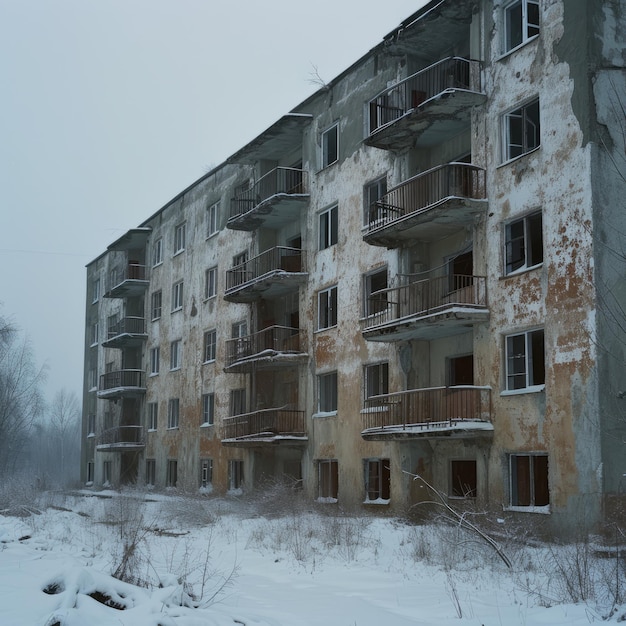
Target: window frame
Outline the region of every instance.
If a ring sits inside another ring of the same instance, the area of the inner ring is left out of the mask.
[[[338,243],[338,204],[335,204],[319,213],[318,222],[318,246],[320,251],[330,248]]]
[[[540,6],[539,0],[512,0],[503,6],[502,11],[502,38],[503,54],[507,54],[526,44],[528,42],[539,36],[541,31]],[[519,28],[519,42],[516,38],[514,43],[512,36],[512,24],[518,20],[520,21],[516,24]],[[533,23],[530,15],[529,5],[536,7],[537,15],[537,24]],[[519,5],[520,9],[520,13],[519,17],[513,15],[513,10]],[[537,31],[531,33],[531,29]]]
[[[148,402],[148,432],[155,432],[158,428],[158,402]]]
[[[175,283],[172,287],[172,304],[171,313],[176,312],[182,310],[183,306],[184,288],[184,281],[180,280]]]
[[[175,226],[174,235],[174,256],[178,255],[184,251],[186,247],[186,221],[183,221]]]
[[[228,491],[234,491],[242,489],[245,481],[244,478],[244,462],[240,459],[230,459],[228,462]]]
[[[218,282],[218,266],[216,265],[205,270],[204,300],[208,300],[217,296]]]
[[[374,220],[377,213],[375,206],[377,201],[385,195],[386,195],[388,190],[387,181],[387,173],[385,175],[371,181],[364,185],[363,196],[363,226],[366,227]]]
[[[213,458],[200,458],[200,488],[204,489],[208,488],[212,486],[213,472]]]
[[[99,277],[93,279],[92,286],[92,305],[98,302],[100,298],[101,294],[101,281]]]
[[[163,262],[163,238],[159,236],[154,242],[152,252],[152,267],[160,266]]]
[[[162,290],[157,290],[151,294],[151,321],[155,321],[161,318],[162,314]]]
[[[338,325],[338,285],[336,284],[318,291],[317,296],[318,316],[317,331],[333,328]]]
[[[373,503],[388,504],[391,499],[391,483],[390,458],[369,458],[364,460],[364,475],[365,503]],[[372,486],[373,481],[377,484]]]
[[[207,207],[207,232],[206,237],[207,239],[215,235],[219,232],[219,217],[220,201],[218,200],[212,204]]]
[[[215,424],[215,392],[210,392],[202,394],[202,419],[201,426],[207,427]]]
[[[381,295],[379,299],[375,303],[370,300],[372,294],[382,290],[389,288],[389,275],[388,268],[386,265],[370,271],[363,275],[363,316],[367,317],[385,312],[388,306],[387,292]],[[382,289],[372,285],[374,280],[381,278],[384,272],[384,281],[385,285]]]
[[[460,458],[456,459],[450,459],[449,464],[449,477],[448,498],[453,499],[476,499],[478,492],[478,485],[477,464],[476,459],[470,458]],[[466,470],[469,464],[473,464],[473,474],[471,482],[463,483],[457,478],[467,478]],[[465,468],[465,471],[456,471],[454,467],[459,466],[460,469]]]
[[[504,224],[503,275],[510,276],[540,267],[544,262],[543,228],[542,210],[537,210],[515,219],[511,220]],[[520,254],[521,263],[515,267],[512,267],[518,262],[513,257],[515,253],[516,243],[521,241]],[[512,233],[512,229],[520,224],[522,225],[522,232],[521,237]],[[539,235],[539,251],[536,250],[537,234]],[[539,233],[535,232],[538,227]]]
[[[183,346],[182,339],[177,339],[170,342],[170,371],[180,370],[182,366]]]
[[[145,485],[154,487],[156,484],[156,458],[147,458],[145,466]]]
[[[177,471],[177,459],[167,459],[166,485],[167,487],[172,488],[176,488],[178,480]]]
[[[216,360],[217,334],[216,329],[210,329],[204,332],[203,342],[203,363],[207,363],[212,362]]]
[[[93,347],[99,345],[99,323],[97,321],[91,324],[90,331],[90,347]]]
[[[339,161],[339,152],[340,148],[339,135],[339,123],[338,121],[321,132],[321,169],[324,169]],[[332,139],[334,134],[334,142]],[[331,158],[334,154],[334,159]]]
[[[179,428],[180,420],[180,398],[170,398],[168,401],[168,430],[174,430]]]
[[[539,512],[537,511],[549,512],[550,502],[549,455],[545,452],[517,452],[508,454],[509,484],[509,507],[515,510],[530,511]],[[527,487],[528,503],[521,503],[520,487]],[[526,484],[520,482],[521,471],[528,469]],[[523,468],[520,459],[528,459],[528,468]],[[546,501],[537,503],[542,494],[546,497]],[[542,467],[538,466],[541,461]]]
[[[246,414],[247,410],[247,392],[245,387],[243,388],[230,389],[229,412],[229,417]]]
[[[505,388],[503,393],[523,393],[543,390],[545,386],[545,334],[543,328],[536,328],[520,332],[507,334],[504,338]],[[541,345],[544,349],[539,362],[537,356],[534,352],[539,347],[532,341],[536,337],[539,342],[539,335],[541,335]],[[524,359],[524,370],[515,371],[514,359]],[[515,381],[524,375],[523,386],[517,386]],[[522,346],[512,343],[522,337],[524,342]],[[519,348],[523,346],[523,353],[515,353]]]
[[[375,396],[386,395],[389,393],[389,361],[382,361],[363,365],[363,392],[365,401]]]
[[[318,494],[317,501],[322,502],[333,503],[338,501],[339,489],[339,480],[338,459],[319,459],[316,461],[317,467],[317,488]]]
[[[533,152],[541,147],[541,115],[540,100],[538,96],[509,110],[502,115],[501,123],[502,125],[502,165],[515,160]],[[513,143],[512,134],[512,126],[515,122],[515,120],[519,120],[519,131],[521,144]],[[530,145],[527,132],[529,127],[534,127],[536,136],[533,145]],[[536,125],[534,120],[528,115],[528,111],[536,105],[537,106]],[[518,149],[519,153],[514,153]]]
[[[159,374],[160,370],[160,346],[155,346],[150,349],[150,376],[154,376]]]
[[[317,415],[327,414],[336,414],[338,410],[338,374],[337,369],[329,372],[325,372],[317,375]]]

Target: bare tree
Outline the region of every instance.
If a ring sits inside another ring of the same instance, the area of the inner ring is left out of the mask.
[[[79,466],[80,452],[80,407],[78,398],[76,394],[65,389],[61,389],[55,394],[47,412],[48,420],[44,427],[48,434],[48,442],[53,446],[52,455],[52,461],[57,469],[56,473],[61,482],[65,483],[73,478],[78,478],[77,471]]]

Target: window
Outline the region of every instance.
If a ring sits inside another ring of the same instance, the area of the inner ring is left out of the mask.
[[[162,238],[159,238],[154,241],[152,252],[152,265],[155,266],[160,265],[163,261],[163,242]]]
[[[88,376],[88,385],[90,390],[94,390],[97,389],[97,383],[98,385],[97,376],[97,370],[93,367],[89,369]]]
[[[540,211],[507,224],[505,228],[505,269],[507,275],[517,271],[524,270],[540,265],[543,261],[542,226],[542,214]]]
[[[338,142],[339,138],[338,133],[338,124],[336,124],[322,133],[322,169],[334,163],[338,160],[339,150]]]
[[[208,362],[216,360],[216,330],[214,329],[204,332],[204,362]]]
[[[101,279],[97,278],[93,280],[92,289],[92,303],[96,303],[99,300],[100,296],[100,280]]]
[[[99,341],[99,325],[97,321],[96,323],[92,324],[90,330],[90,345],[93,346],[97,345]]]
[[[243,484],[243,460],[230,460],[228,467],[228,478],[229,490],[237,490],[241,488]]]
[[[331,373],[323,374],[318,376],[318,411],[321,413],[336,412],[338,407],[337,390],[337,372],[329,372]]]
[[[338,461],[334,460],[318,460],[318,499],[336,501],[338,497]]]
[[[173,459],[168,459],[167,464],[167,472],[166,481],[167,487],[171,487],[173,488],[177,486],[177,460]]]
[[[385,267],[365,275],[363,280],[364,306],[364,314],[366,317],[372,315],[385,312],[388,306],[387,293],[388,282],[387,275],[387,268]]]
[[[322,250],[330,247],[336,244],[338,240],[338,207],[335,206],[321,213],[319,217],[319,249]]]
[[[180,369],[182,362],[182,340],[180,339],[171,342],[170,347],[170,370]]]
[[[201,470],[200,475],[200,484],[201,488],[206,488],[211,486],[212,482],[213,467],[213,463],[212,459],[200,459],[200,466]]]
[[[364,225],[370,224],[372,222],[376,221],[378,215],[378,211],[376,203],[379,200],[387,193],[387,180],[386,176],[378,179],[366,185],[364,189],[364,202],[363,221]]]
[[[174,254],[177,254],[181,252],[185,249],[186,239],[186,223],[183,223],[176,226],[175,230],[174,239]]]
[[[240,415],[246,413],[246,390],[243,388],[231,390],[230,399],[230,415],[233,416]]]
[[[379,501],[390,501],[390,463],[389,459],[367,459],[365,462],[365,484],[366,502]]]
[[[156,320],[160,318],[162,313],[162,291],[157,291],[152,293],[151,300],[151,317],[152,321]]]
[[[202,395],[202,425],[208,426],[214,424],[214,393],[207,393]]]
[[[168,429],[175,429],[179,427],[179,409],[180,407],[178,398],[174,398],[169,400],[168,405]]]
[[[182,309],[183,305],[183,281],[180,281],[173,286],[172,291],[172,312]]]
[[[508,4],[504,9],[504,44],[505,52],[511,50],[531,38],[539,34],[539,0],[517,0]]]
[[[146,485],[154,486],[156,483],[156,459],[146,459],[146,464],[145,468],[146,472],[145,479]]]
[[[94,480],[94,462],[88,462],[87,465],[87,483],[92,484]]]
[[[318,293],[318,329],[326,329],[337,325],[337,287],[334,286]]]
[[[148,430],[154,431],[157,430],[158,424],[158,403],[154,402],[150,402],[152,403],[148,403]]]
[[[95,434],[95,424],[96,418],[95,414],[89,414],[88,417],[88,436],[94,436]]]
[[[107,485],[111,484],[112,476],[112,465],[111,461],[103,461],[103,484]]]
[[[219,207],[220,203],[217,202],[208,207],[207,212],[207,237],[210,237],[218,232],[219,216]]]
[[[528,507],[549,505],[548,460],[547,454],[513,454],[509,456],[510,470],[510,506]]]
[[[540,127],[539,100],[537,99],[504,115],[504,160],[507,161],[527,153],[540,146]]]
[[[457,498],[475,498],[477,494],[477,483],[476,460],[452,460],[450,463],[450,481],[449,496]]]
[[[542,329],[506,336],[506,390],[526,389],[531,387],[543,385],[545,381],[544,342],[544,333]]]
[[[205,270],[205,284],[204,295],[205,299],[213,297],[217,295],[217,266]]]
[[[155,347],[150,350],[150,375],[155,375],[159,373],[160,365],[160,347]]]
[[[364,390],[366,399],[377,396],[389,393],[388,388],[388,362],[378,363],[379,364],[368,365],[364,367]]]

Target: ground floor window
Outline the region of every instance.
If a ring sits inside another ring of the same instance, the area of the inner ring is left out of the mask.
[[[542,506],[549,506],[548,460],[548,456],[544,454],[511,454],[509,458],[510,470],[510,500],[511,506],[523,507]]]
[[[212,459],[201,459],[201,466],[200,487],[205,488],[210,487],[212,483],[213,463]]]
[[[87,482],[89,483],[93,483],[94,481],[94,463],[92,462],[88,462],[87,465]]]
[[[173,459],[169,459],[167,463],[167,470],[166,483],[168,487],[177,487],[177,460]]]
[[[145,479],[146,485],[154,486],[156,483],[156,459],[146,459],[146,475]]]
[[[390,463],[389,459],[367,459],[365,462],[365,483],[366,501],[389,501],[390,497]]]
[[[326,500],[337,500],[338,496],[338,461],[334,460],[318,460],[318,498]]]
[[[475,498],[477,494],[477,483],[476,460],[452,460],[450,463],[450,483],[449,494],[451,497],[464,498]]]
[[[110,484],[111,482],[111,478],[112,466],[111,461],[104,461],[103,464],[103,483],[106,484]]]
[[[234,490],[241,489],[243,485],[244,478],[243,477],[243,460],[230,460],[228,468],[229,472],[228,476],[229,486],[229,490]]]

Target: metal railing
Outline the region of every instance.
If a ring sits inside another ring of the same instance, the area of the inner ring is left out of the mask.
[[[144,375],[143,370],[129,369],[108,372],[100,376],[100,383],[99,390],[102,391],[113,389],[126,387],[141,388],[145,388]]]
[[[143,426],[127,425],[107,429],[97,436],[96,441],[96,446],[107,446],[111,447],[120,446],[140,446],[145,445],[145,436]]]
[[[284,353],[301,353],[301,333],[299,329],[280,326],[271,326],[255,333],[242,337],[226,340],[226,367],[230,366],[240,360],[269,351]]]
[[[255,281],[265,275],[275,271],[282,271],[292,273],[297,273],[302,272],[302,249],[286,247],[274,247],[226,271],[226,292],[242,286],[247,283]]]
[[[113,269],[109,275],[109,283],[106,290],[109,291],[128,280],[139,280],[143,281],[147,280],[147,269],[145,265],[131,263],[122,268]]]
[[[145,319],[142,317],[127,316],[121,319],[108,327],[108,339],[125,334],[146,334]]]
[[[364,430],[392,428],[397,429],[415,426],[441,425],[466,420],[491,422],[491,390],[485,387],[467,386],[452,386],[410,390],[371,397],[365,400],[363,416]]]
[[[285,436],[302,437],[306,436],[304,411],[281,408],[271,408],[226,418],[223,422],[223,432],[222,439],[231,439],[276,436]]]
[[[427,100],[449,89],[461,89],[471,91],[480,92],[480,62],[458,57],[451,57],[440,61],[412,75],[380,93],[369,102],[369,129],[370,135],[382,127],[400,118]]]
[[[392,189],[384,195],[371,207],[369,216],[368,231],[382,228],[410,214],[418,214],[426,211],[447,198],[454,197],[481,200],[486,198],[485,175],[485,170],[474,165],[466,163],[457,163],[453,162],[435,167],[411,178]]]
[[[237,195],[231,199],[230,219],[249,212],[262,202],[275,195],[281,194],[292,195],[301,195],[308,194],[308,174],[305,170],[283,167],[277,167],[260,178],[253,186]]]
[[[415,281],[405,285],[380,290],[371,294],[368,299],[366,317],[361,320],[361,330],[372,329],[404,318],[432,314],[455,306],[483,308],[487,306],[486,285],[486,277],[463,275],[444,275]]]

